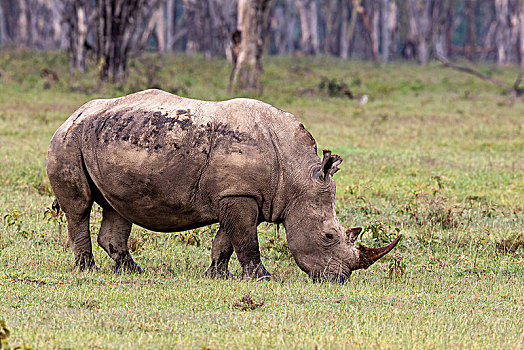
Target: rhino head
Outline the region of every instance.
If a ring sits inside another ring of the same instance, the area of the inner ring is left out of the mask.
[[[343,161],[339,155],[332,155],[330,151],[324,149],[322,165],[313,167],[308,177],[306,186],[301,186],[302,190],[289,206],[284,221],[289,249],[300,268],[315,280],[320,279],[332,280],[342,282],[350,276],[353,270],[367,268],[394,248],[401,238],[401,234],[388,245],[380,248],[371,248],[354,243],[363,228],[344,228],[339,221],[335,212],[335,185],[332,175],[339,170],[338,165]]]

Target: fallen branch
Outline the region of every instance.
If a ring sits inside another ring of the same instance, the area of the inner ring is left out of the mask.
[[[477,71],[469,67],[464,66],[460,66],[452,63],[443,57],[439,55],[435,55],[435,58],[439,61],[445,66],[453,69],[473,75],[483,80],[488,81],[498,86],[508,92],[512,96],[516,97],[524,94],[524,89],[519,87],[523,77],[523,73],[520,73],[512,87],[497,79],[493,77],[488,76]]]

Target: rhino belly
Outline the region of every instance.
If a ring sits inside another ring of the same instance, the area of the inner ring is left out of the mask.
[[[154,151],[132,147],[122,143],[111,143],[104,145],[98,145],[89,151],[85,152],[84,159],[89,175],[104,198],[112,207],[128,220],[143,227],[157,231],[177,231],[197,227],[216,222],[216,217],[208,202],[198,191],[198,179],[205,161],[205,157],[183,151]]]

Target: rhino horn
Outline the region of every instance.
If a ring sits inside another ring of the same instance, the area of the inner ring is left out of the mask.
[[[389,244],[383,247],[377,248],[371,248],[361,245],[357,245],[358,249],[360,253],[359,258],[358,268],[366,269],[374,263],[393,249],[401,239],[402,235],[401,234],[396,237],[396,239]]]

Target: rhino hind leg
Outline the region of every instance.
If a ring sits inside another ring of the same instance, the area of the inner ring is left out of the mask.
[[[81,271],[88,270],[97,270],[92,252],[90,233],[89,228],[89,221],[90,209],[87,212],[79,214],[70,212],[66,214],[68,228],[69,238],[75,258],[75,268]]]
[[[125,219],[112,208],[106,204],[103,208],[101,228],[98,237],[98,243],[115,262],[115,272],[121,269],[130,272],[143,272],[142,268],[133,261],[128,249],[128,241],[132,227],[132,223]]]
[[[264,266],[260,258],[259,243],[258,244],[257,230],[259,210],[257,203],[253,198],[245,197],[226,197],[220,201],[219,212],[219,221],[221,229],[224,229],[231,242],[242,268],[242,278],[249,280],[252,279],[261,280],[270,279],[271,276]]]
[[[212,246],[211,257],[212,259],[211,266],[206,270],[205,275],[212,278],[233,278],[233,275],[229,272],[228,267],[229,261],[234,251],[233,246],[229,237],[226,231],[221,227],[218,231],[213,241]]]
[[[83,161],[81,154],[75,144],[58,144],[49,152],[47,160],[47,173],[57,201],[58,207],[62,209],[66,215],[69,239],[75,258],[75,266],[79,271],[97,269],[93,258],[89,224],[90,213],[93,202],[93,198],[89,179]]]

